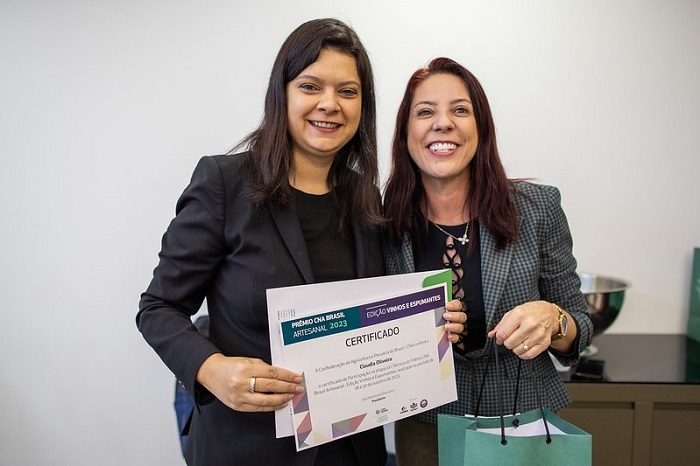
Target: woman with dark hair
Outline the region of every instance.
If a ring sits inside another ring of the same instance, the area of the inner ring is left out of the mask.
[[[250,149],[241,153],[202,158],[177,204],[176,214],[163,238],[159,261],[149,288],[142,294],[137,322],[140,331],[193,398],[196,406],[189,424],[185,456],[189,465],[384,465],[387,458],[382,428],[376,428],[296,453],[293,437],[276,439],[274,411],[284,407],[302,388],[300,375],[271,364],[266,296],[268,288],[383,275],[384,269],[379,228],[381,221],[377,173],[374,89],[372,71],[366,51],[353,30],[335,19],[318,19],[303,24],[290,35],[279,52],[270,76],[262,125],[241,143]],[[190,320],[206,297],[210,321],[208,339],[201,335]],[[445,326],[451,332],[463,332],[462,323],[450,323]],[[464,322],[462,313],[446,313],[444,318]]]
[[[455,367],[459,400],[396,423],[395,430],[398,465],[437,465],[437,413],[498,415],[498,386],[491,367],[487,376],[488,356],[498,344],[501,380],[506,407],[515,404],[521,413],[542,406],[557,411],[571,402],[550,355],[566,365],[575,363],[580,352],[590,344],[592,326],[580,288],[569,228],[556,188],[507,178],[499,157],[491,112],[485,92],[473,74],[451,59],[437,58],[411,76],[398,112],[392,150],[393,167],[385,191],[384,207],[388,223],[389,247],[387,273],[407,273],[444,267],[453,271],[453,295],[462,301],[467,317],[466,330],[455,345]]]

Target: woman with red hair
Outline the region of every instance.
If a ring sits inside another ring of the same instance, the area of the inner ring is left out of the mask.
[[[386,187],[384,203],[389,246],[387,261],[387,273],[405,273],[447,267],[453,271],[453,295],[461,300],[467,316],[466,330],[455,344],[455,367],[459,400],[396,423],[396,447],[399,466],[437,464],[437,413],[498,415],[498,386],[494,376],[484,378],[489,353],[497,346],[504,398],[508,404],[516,397],[517,411],[533,410],[541,405],[555,411],[572,402],[549,355],[570,366],[590,343],[592,327],[578,277],[569,228],[557,188],[507,178],[499,157],[491,111],[484,90],[471,72],[451,59],[437,58],[411,76],[398,112],[392,150],[392,171]],[[526,361],[526,370],[520,371],[520,361]]]

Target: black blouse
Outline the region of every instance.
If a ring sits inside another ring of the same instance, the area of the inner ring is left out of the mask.
[[[294,189],[294,195],[297,214],[306,243],[312,269],[316,283],[352,279],[357,278],[355,259],[354,243],[352,229],[346,226],[342,232],[338,231],[337,209],[333,192],[321,195],[310,194]]]
[[[471,238],[468,243],[462,245],[460,241],[453,239],[437,228],[433,223],[429,222],[429,228],[426,236],[421,244],[414,244],[414,254],[416,271],[425,271],[443,268],[449,268],[453,270],[453,299],[461,299],[466,305],[467,320],[464,341],[467,352],[485,347],[487,333],[486,326],[482,284],[479,230],[477,221],[473,220],[469,226]],[[454,226],[439,225],[442,229],[458,238],[464,234],[467,223]]]

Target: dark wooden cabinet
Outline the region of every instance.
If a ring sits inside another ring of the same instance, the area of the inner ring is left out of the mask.
[[[684,335],[601,335],[594,338],[594,343],[600,350],[594,357],[605,362],[604,380],[600,382],[584,382],[571,379],[571,374],[565,374],[567,388],[574,404],[558,413],[561,417],[590,433],[593,439],[593,465],[700,465],[700,385],[697,380],[686,379],[688,355]]]
[[[570,407],[560,411],[559,415],[592,435],[594,465],[700,465],[700,385],[666,384],[603,383],[568,383],[567,387],[574,401]]]

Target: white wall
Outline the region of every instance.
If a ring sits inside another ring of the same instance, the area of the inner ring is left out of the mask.
[[[560,187],[575,240],[575,252],[582,270],[618,276],[632,282],[622,314],[611,330],[618,333],[681,333],[685,332],[692,248],[700,245],[700,154],[700,3],[693,0],[590,1],[392,1],[209,1],[3,0],[0,4],[0,302],[0,465],[181,465],[172,402],[173,378],[136,331],[134,320],[138,300],[155,265],[161,235],[200,155],[225,152],[258,123],[268,74],[278,47],[291,30],[306,19],[333,15],[354,25],[373,58],[377,83],[382,170],[386,177],[389,145],[396,108],[409,73],[437,55],[456,58],[479,77],[492,101],[503,158],[511,177],[533,177]]]

